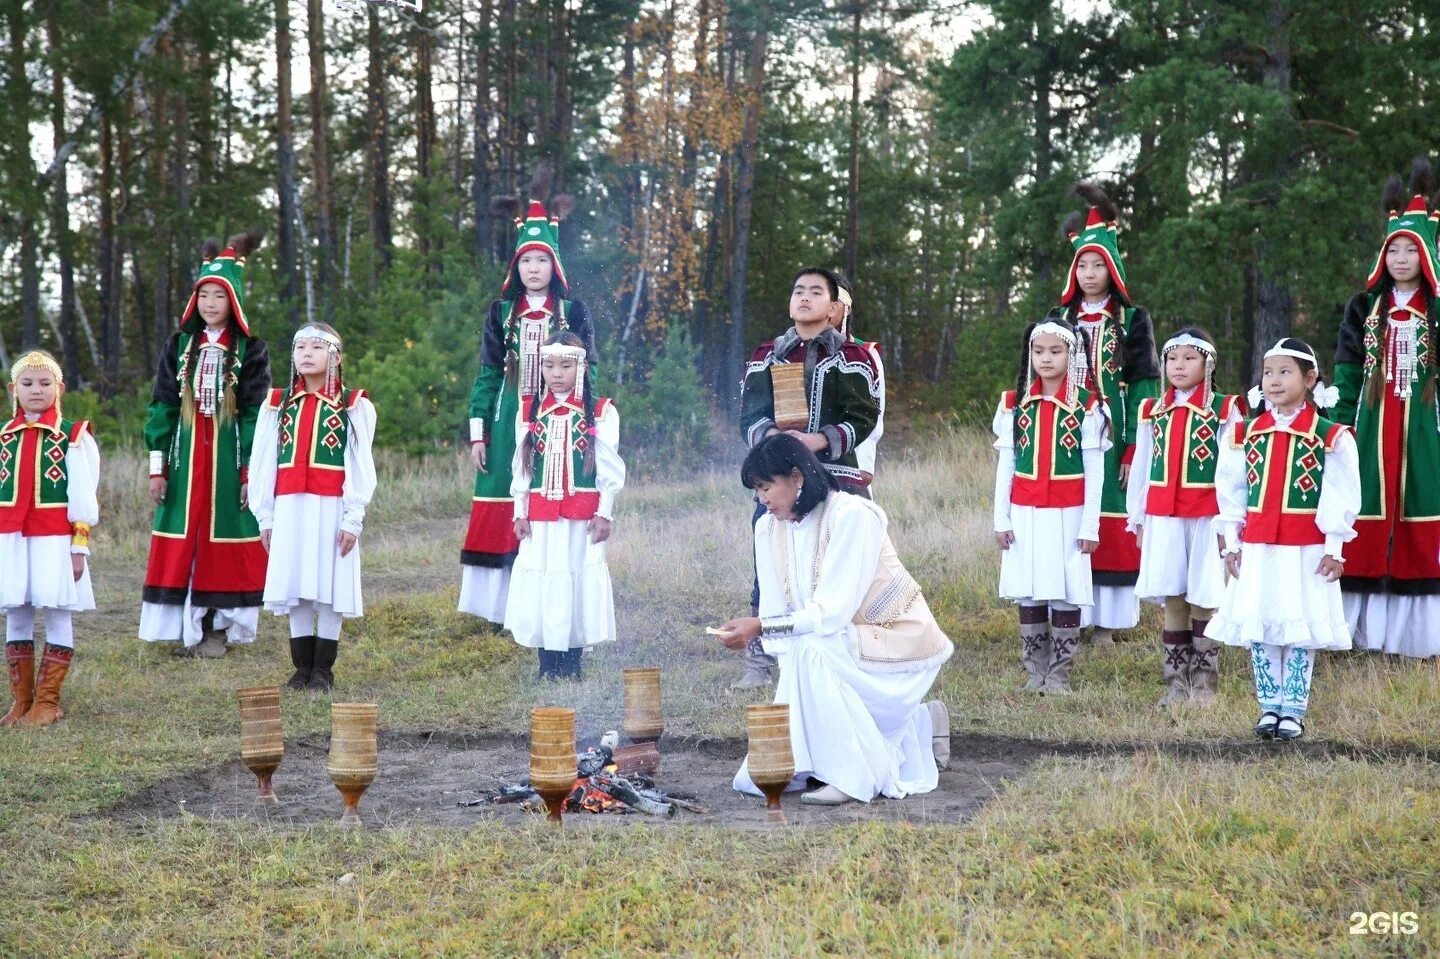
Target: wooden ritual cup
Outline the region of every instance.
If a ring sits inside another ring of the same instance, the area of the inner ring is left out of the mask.
[[[562,803],[574,787],[577,777],[574,724],[574,710],[568,708],[548,707],[535,707],[531,714],[530,785],[545,803],[549,820],[560,824]]]
[[[624,696],[624,731],[634,742],[654,742],[660,738],[664,729],[660,684],[660,669],[653,667],[629,668],[623,670]]]
[[[332,733],[327,767],[330,778],[342,795],[346,805],[340,821],[345,825],[359,825],[358,802],[375,777],[378,763],[378,708],[377,704],[332,703]]]
[[[272,777],[282,760],[284,752],[284,739],[281,718],[281,691],[279,687],[257,687],[237,690],[241,721],[241,753],[243,761],[258,780],[256,803],[271,805],[279,804],[273,789]]]
[[[766,797],[768,818],[773,822],[785,822],[780,798],[785,788],[795,776],[795,770],[790,736],[789,705],[751,705],[746,707],[746,715],[749,744],[747,767],[751,779]]]
[[[770,367],[775,425],[780,430],[805,430],[809,424],[809,413],[804,374],[804,363],[776,363]]]

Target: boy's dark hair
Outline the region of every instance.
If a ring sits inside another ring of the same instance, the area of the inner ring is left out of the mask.
[[[840,281],[835,272],[825,267],[810,266],[802,268],[796,272],[792,280],[792,289],[801,277],[809,275],[819,275],[825,278],[831,301],[838,299],[838,293],[840,286]]]
[[[840,490],[839,482],[824,469],[815,455],[798,438],[781,432],[766,438],[756,445],[745,458],[741,468],[741,481],[746,489],[753,490],[761,483],[769,482],[798,470],[803,478],[803,487],[792,509],[796,517],[801,519],[822,503],[831,492]]]

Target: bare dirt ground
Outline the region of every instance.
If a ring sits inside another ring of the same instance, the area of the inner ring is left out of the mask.
[[[879,799],[868,806],[856,803],[834,808],[804,806],[795,792],[784,797],[787,820],[794,825],[823,827],[879,819],[926,824],[962,823],[1045,756],[1077,759],[1152,750],[1186,758],[1262,762],[1299,752],[1310,758],[1379,758],[1371,751],[1312,739],[1292,744],[1249,742],[1181,742],[1162,746],[1109,743],[1044,743],[1000,736],[966,735],[953,738],[951,764],[934,792],[897,801]],[[519,821],[535,817],[518,804],[467,806],[462,804],[498,790],[500,783],[520,783],[528,774],[527,740],[522,735],[382,732],[379,773],[360,804],[367,828],[420,826],[467,827],[484,820]],[[100,815],[139,826],[160,819],[194,816],[207,820],[245,820],[281,827],[304,827],[337,820],[343,804],[326,773],[327,736],[319,735],[290,742],[274,781],[280,804],[271,808],[254,803],[255,779],[239,760],[162,781],[121,801]],[[565,821],[575,828],[605,828],[640,822],[666,826],[705,825],[746,829],[767,825],[762,800],[735,792],[729,785],[747,747],[739,740],[662,740],[663,762],[654,777],[658,788],[698,799],[709,809],[705,814],[679,810],[672,819],[630,814],[570,814]]]

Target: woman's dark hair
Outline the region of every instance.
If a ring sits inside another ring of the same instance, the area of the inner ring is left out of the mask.
[[[1216,373],[1218,369],[1218,350],[1214,337],[1204,328],[1194,325],[1188,325],[1178,329],[1171,338],[1187,335],[1204,341],[1209,344],[1212,350],[1216,352],[1216,369],[1212,369],[1207,382],[1209,393],[1213,396],[1218,392],[1215,383]],[[1162,374],[1163,372],[1163,355],[1162,357]]]
[[[583,454],[582,467],[587,478],[595,477],[596,463],[595,401],[593,393],[593,376],[585,376],[582,398],[584,413],[584,433],[588,440]],[[532,463],[535,449],[535,427],[538,413],[547,391],[543,389],[540,393],[531,398],[528,413],[528,428],[523,444],[523,459],[528,464]],[[584,341],[577,335],[568,331],[561,331],[553,334],[544,345],[561,345],[585,349]]]
[[[792,280],[792,290],[794,285],[801,277],[809,275],[821,275],[826,281],[831,301],[838,299],[838,293],[840,285],[839,280],[834,271],[824,267],[809,266],[802,268],[796,272]]]
[[[766,438],[756,445],[745,458],[741,468],[741,481],[746,489],[753,490],[761,483],[767,483],[798,470],[803,478],[803,487],[793,507],[796,518],[803,518],[824,501],[831,491],[840,489],[838,481],[823,467],[813,452],[794,436],[781,432]]]

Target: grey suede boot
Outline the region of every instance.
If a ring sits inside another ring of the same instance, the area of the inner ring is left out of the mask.
[[[1080,610],[1056,611],[1051,614],[1051,657],[1048,671],[1041,689],[1043,695],[1067,695],[1071,694],[1070,675],[1073,668],[1075,651],[1080,639]]]
[[[1156,706],[1163,708],[1187,702],[1190,698],[1190,672],[1192,657],[1191,632],[1187,630],[1167,630],[1162,633],[1164,655],[1162,666],[1162,676],[1166,689]]]
[[[1213,704],[1218,694],[1218,662],[1221,644],[1206,637],[1209,620],[1192,620],[1194,654],[1191,659],[1189,674],[1190,699],[1199,705],[1206,706]]]
[[[1022,643],[1022,665],[1027,675],[1027,680],[1024,686],[1024,691],[1037,692],[1042,688],[1049,669],[1051,653],[1050,627],[1048,621],[1048,606],[1021,606],[1019,610],[1020,632]]]

